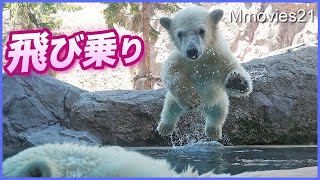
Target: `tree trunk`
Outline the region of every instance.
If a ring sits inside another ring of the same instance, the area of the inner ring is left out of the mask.
[[[153,88],[152,87],[151,81],[150,66],[150,51],[149,42],[150,22],[150,3],[142,3],[142,12],[143,20],[142,18],[143,28],[143,32],[142,37],[144,41],[144,52],[143,61],[140,62],[139,67],[138,74],[136,78],[135,79],[134,88],[138,90],[149,89]]]

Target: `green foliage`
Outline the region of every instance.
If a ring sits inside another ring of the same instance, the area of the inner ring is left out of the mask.
[[[23,2],[19,3],[4,3],[4,10],[10,10],[10,17],[9,22],[10,26],[16,29],[30,29],[43,28],[56,29],[60,27],[62,20],[58,18],[51,16],[55,14],[60,10],[67,11],[76,11],[81,9],[81,7],[76,5],[63,3],[26,3]]]
[[[105,9],[103,11],[104,17],[106,21],[106,24],[110,25],[117,24],[124,27],[126,22],[126,16],[124,12],[124,11],[129,3],[107,3],[110,5]]]
[[[109,27],[110,28],[114,26],[112,25],[117,25],[125,28],[134,32],[142,32],[142,18],[143,14],[142,9],[142,3],[105,3],[103,4],[108,4],[108,6],[103,12],[105,20],[105,22]],[[150,16],[152,17],[155,13],[156,10],[171,14],[179,10],[180,8],[175,4],[177,3],[150,3]],[[152,40],[156,40],[159,34],[160,33],[150,26],[150,29],[149,36]]]
[[[136,16],[140,14],[139,4],[137,3],[132,3],[128,4],[130,5],[130,13],[134,16]]]
[[[155,7],[153,8],[157,8],[159,10],[169,14],[172,14],[176,12],[181,9],[176,3],[155,3]]]
[[[82,9],[82,7],[78,5],[72,4],[62,4],[61,9],[62,11],[66,11],[71,12],[78,11]]]

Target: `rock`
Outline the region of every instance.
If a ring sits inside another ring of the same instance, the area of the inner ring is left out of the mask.
[[[88,92],[62,82],[51,77],[42,75],[20,76],[11,77],[3,75],[3,133],[4,148],[17,147],[24,147],[41,144],[46,142],[71,141],[94,144],[102,144],[128,146],[178,146],[196,142],[204,139],[204,117],[198,112],[189,112],[182,116],[172,136],[160,137],[155,130],[160,118],[165,93],[165,89],[141,91],[134,91],[124,90]],[[317,144],[317,46],[308,46],[303,44],[297,46],[279,50],[264,57],[255,59],[243,64],[250,73],[253,79],[253,91],[251,95],[245,98],[231,98],[229,115],[223,128],[223,139],[218,142],[227,145],[301,144]]]
[[[126,146],[153,146],[168,145],[166,138],[160,138],[155,129],[160,118],[165,91],[164,89],[160,90],[134,91],[106,91],[83,93],[78,101],[74,105],[71,111],[70,117],[71,121],[70,126],[75,129],[83,131],[88,131],[96,136],[101,140],[103,144],[108,144]]]
[[[75,142],[88,145],[101,144],[101,141],[86,131],[78,131],[71,129],[69,129],[57,123],[57,124],[49,126],[47,126],[41,129],[34,128],[28,129],[26,135],[27,139],[26,140],[31,143],[35,145],[44,144],[48,142],[52,143],[71,142]]]
[[[80,89],[57,80],[48,76],[37,75],[23,76],[15,76],[11,77],[3,73],[3,139],[5,148],[20,147],[27,147],[48,142],[58,142],[65,139],[67,137],[76,141],[83,139],[85,141],[92,142],[92,140],[89,141],[84,138],[94,139],[90,135],[82,134],[79,132],[71,132],[73,131],[60,126],[59,123],[66,125],[68,128],[69,120],[69,115],[72,104],[76,102],[80,94],[86,91]]]
[[[228,136],[231,142],[235,142],[238,144],[317,144],[317,46],[312,46],[300,45],[300,46],[283,49],[270,54],[266,57],[252,60],[244,65],[248,69],[253,79],[253,93],[247,98],[239,100],[234,98],[231,99],[230,112],[225,128],[226,136]]]
[[[305,28],[294,37],[292,44],[299,44],[309,42],[317,42],[318,40],[318,18],[314,19],[312,18],[311,17],[305,26]]]

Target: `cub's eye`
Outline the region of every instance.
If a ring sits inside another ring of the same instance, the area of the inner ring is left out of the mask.
[[[204,35],[205,34],[205,30],[204,29],[200,29],[199,33],[200,35]]]
[[[184,35],[183,34],[182,32],[178,32],[177,34],[178,38],[180,38]]]

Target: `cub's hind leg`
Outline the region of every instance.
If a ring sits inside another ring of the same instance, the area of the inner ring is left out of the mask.
[[[225,96],[219,103],[214,105],[210,107],[207,106],[202,109],[203,113],[204,113],[206,118],[205,131],[206,136],[211,139],[216,140],[220,139],[222,136],[222,127],[224,123],[228,113],[229,105],[229,101],[227,96],[225,93],[224,97]]]
[[[163,136],[168,135],[172,133],[175,127],[177,122],[184,111],[177,103],[170,93],[168,92],[167,92],[164,103],[163,109],[161,115],[161,120],[158,125],[157,130],[159,133],[159,134]]]

